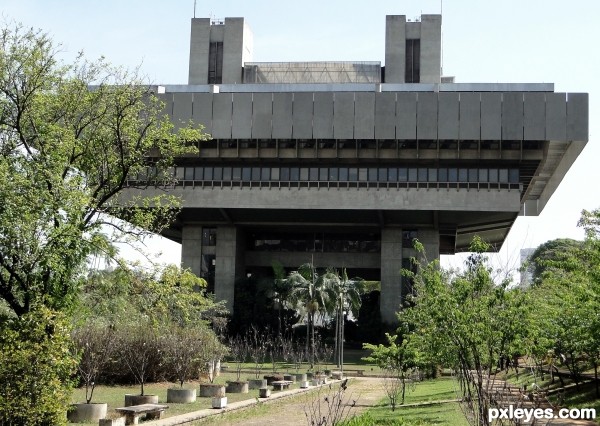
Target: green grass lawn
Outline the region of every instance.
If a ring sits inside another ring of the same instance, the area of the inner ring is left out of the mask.
[[[393,412],[386,397],[379,405],[369,409],[362,415],[347,422],[347,426],[380,425],[394,426],[409,425],[436,425],[467,426],[468,424],[457,402],[436,404],[420,406],[397,406]],[[451,378],[439,378],[418,383],[406,395],[405,404],[412,404],[422,402],[447,400],[456,399],[457,382]]]
[[[140,385],[122,386],[97,386],[94,393],[92,402],[101,403],[107,403],[109,416],[115,408],[124,407],[124,398],[125,394],[134,394],[139,395],[140,391]],[[198,397],[195,403],[182,404],[168,403],[169,408],[165,412],[164,418],[196,411],[203,409],[211,408],[211,398],[202,398]],[[172,383],[149,383],[145,385],[145,394],[153,394],[158,395],[159,403],[166,403],[167,397],[167,389],[180,386]],[[258,390],[250,390],[248,394],[227,393],[228,402],[235,402],[243,400],[258,398]],[[85,388],[78,388],[73,391],[72,399],[72,403],[85,402]],[[232,373],[227,372],[220,375],[214,382],[224,384],[228,380],[235,380],[236,376]],[[194,381],[184,384],[184,388],[197,389],[198,394],[200,382]],[[242,375],[241,378],[245,379],[247,375]],[[291,387],[298,387],[297,383]],[[78,425],[76,422],[71,425]]]

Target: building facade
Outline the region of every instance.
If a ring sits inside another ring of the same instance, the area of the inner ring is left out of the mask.
[[[180,158],[175,171],[179,183],[169,191],[184,198],[182,213],[165,235],[182,244],[182,264],[210,280],[217,298],[233,302],[235,280],[253,274],[269,274],[274,259],[290,269],[311,261],[318,267],[346,267],[351,275],[381,281],[381,312],[383,321],[393,322],[407,289],[399,270],[410,265],[414,237],[423,242],[429,259],[466,250],[475,234],[499,248],[518,215],[538,215],[588,140],[588,95],[584,93],[555,93],[553,84],[462,84],[441,75],[441,15],[422,15],[420,21],[407,21],[405,16],[386,16],[385,65],[375,62],[326,62],[264,63],[252,62],[252,33],[243,18],[227,18],[221,22],[192,18],[189,84],[157,87],[175,126],[182,126],[190,120],[202,124],[213,139],[200,143],[199,155]]]

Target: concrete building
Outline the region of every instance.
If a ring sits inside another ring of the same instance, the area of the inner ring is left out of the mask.
[[[182,244],[182,264],[210,280],[217,298],[233,302],[235,280],[248,274],[269,274],[273,259],[292,269],[313,259],[316,266],[347,267],[351,275],[382,281],[381,311],[383,320],[392,322],[405,294],[400,271],[414,253],[410,243],[417,237],[425,246],[429,259],[467,249],[473,236],[479,235],[499,249],[517,216],[539,214],[588,140],[588,95],[584,93],[555,93],[553,84],[458,83],[441,75],[441,15],[422,15],[420,21],[410,22],[403,16],[386,16],[385,65],[375,62],[252,63],[252,34],[243,18],[227,18],[222,22],[192,18],[189,84],[158,87],[167,112],[177,126],[190,120],[203,124],[213,140],[201,143],[199,156],[181,158],[175,170],[180,183],[169,191],[184,198],[184,207],[177,221],[164,235]]]

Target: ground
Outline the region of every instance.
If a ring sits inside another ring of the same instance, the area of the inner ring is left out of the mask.
[[[266,425],[280,426],[284,424],[288,426],[305,426],[307,422],[305,412],[309,402],[309,395],[302,395],[297,397],[281,400],[268,404],[263,404],[254,408],[221,416],[214,416],[192,424],[197,425],[233,425],[237,426]],[[357,414],[376,404],[386,396],[382,384],[382,379],[365,377],[351,380],[346,395],[348,399],[356,401],[356,406],[351,409],[351,415]]]

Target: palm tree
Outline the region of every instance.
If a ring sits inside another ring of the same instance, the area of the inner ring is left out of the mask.
[[[285,280],[286,284],[291,288],[290,296],[290,300],[303,309],[307,317],[307,335],[306,346],[310,364],[314,366],[315,354],[315,329],[314,324],[316,315],[320,313],[324,314],[330,305],[331,289],[331,280],[336,279],[330,271],[320,276],[312,263],[307,263],[300,266],[297,271],[292,271]],[[309,349],[309,340],[310,342],[310,352]]]
[[[364,280],[360,278],[355,278],[349,279],[345,267],[340,277],[335,270],[330,272],[339,278],[335,280],[331,279],[330,282],[332,285],[331,291],[333,292],[331,299],[335,302],[333,307],[336,315],[336,324],[335,347],[334,352],[337,366],[343,370],[343,353],[344,331],[344,311],[347,310],[357,317],[362,302],[361,295],[364,290]]]

